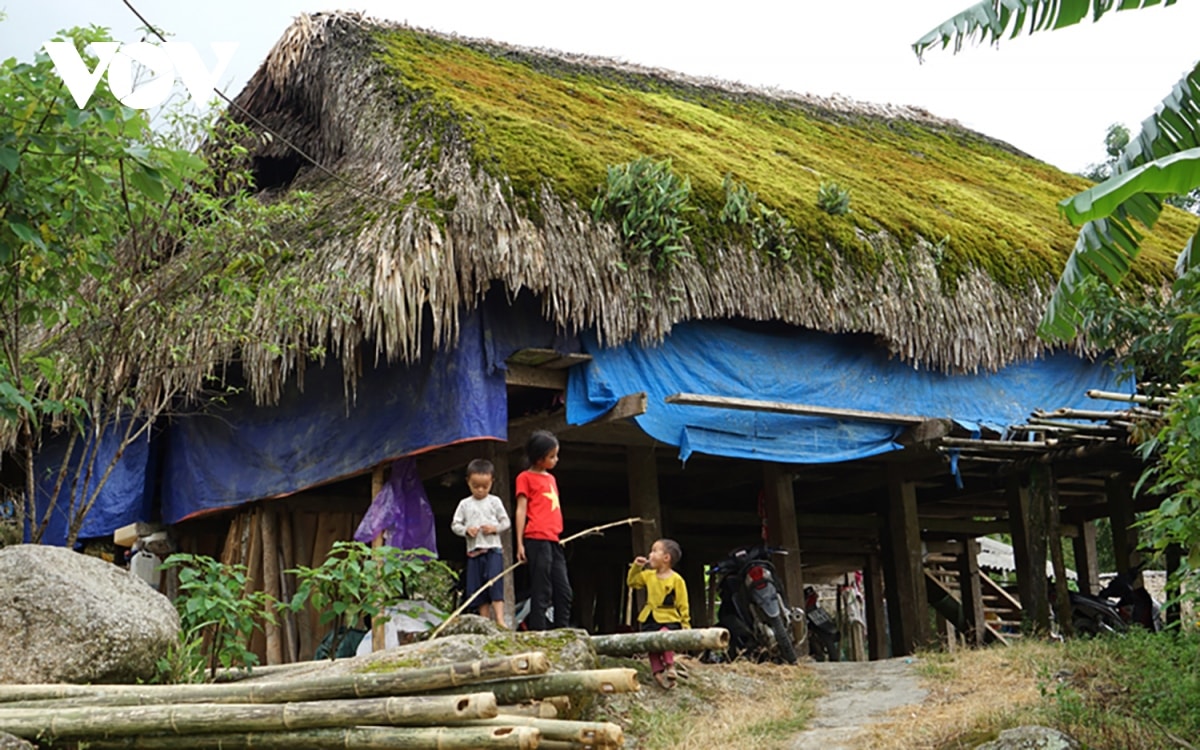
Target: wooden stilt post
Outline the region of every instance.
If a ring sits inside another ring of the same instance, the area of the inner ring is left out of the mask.
[[[708,616],[705,603],[704,564],[697,554],[689,554],[685,547],[684,558],[680,572],[684,579],[688,590],[691,615],[691,624],[693,628],[702,628],[711,626]]]
[[[509,452],[506,444],[488,441],[482,452],[482,456],[493,462],[494,468],[493,494],[500,498],[512,526],[509,532],[502,534],[502,551],[504,568],[508,569],[515,561],[515,517],[513,501],[513,483],[514,479],[509,462]],[[503,580],[504,588],[504,615],[507,623],[513,623],[515,615],[514,575],[506,575]]]
[[[776,563],[776,569],[780,572],[786,599],[790,607],[802,610],[804,605],[804,586],[792,474],[782,465],[775,463],[763,463],[768,542],[772,546],[782,547],[788,554]],[[794,618],[793,627],[798,653],[807,653],[805,622],[800,618]]]
[[[870,661],[888,658],[888,627],[885,615],[882,561],[878,555],[868,555],[865,559],[863,570],[863,582],[866,613],[868,651]]]
[[[1140,563],[1140,555],[1137,550],[1137,530],[1132,527],[1135,519],[1133,507],[1132,486],[1134,478],[1125,473],[1119,473],[1106,480],[1106,490],[1109,506],[1112,530],[1114,558],[1117,572],[1127,572]]]
[[[640,523],[631,525],[631,536],[632,554],[630,560],[639,555],[647,555],[654,541],[665,536],[666,532],[663,525],[656,458],[653,448],[629,446],[626,450],[626,458],[629,494],[630,516],[653,520],[654,523]],[[639,612],[645,601],[643,591],[635,591],[634,615]]]
[[[383,651],[386,645],[385,636],[386,632],[384,624],[379,622],[372,622],[372,651]],[[371,500],[373,501],[382,491],[384,483],[385,468],[382,464],[374,468],[371,479]],[[383,536],[381,532],[372,541],[372,547],[377,548],[383,546]],[[338,623],[333,625],[337,627]]]
[[[978,647],[984,645],[985,619],[980,578],[980,570],[978,564],[979,542],[974,539],[966,539],[963,544],[964,549],[959,556],[959,570],[961,599],[965,617],[966,629],[964,633],[968,645]]]
[[[1054,576],[1055,613],[1060,633],[1068,637],[1072,635],[1072,615],[1066,576],[1066,568],[1062,545],[1060,511],[1056,482],[1051,465],[1035,464],[1031,470],[1031,491],[1043,504],[1046,521],[1046,535]]]
[[[1049,632],[1049,607],[1046,569],[1045,510],[1045,503],[1031,499],[1029,472],[1025,472],[1011,477],[1007,490],[1007,496],[1019,595],[1025,623],[1035,632],[1044,633]]]
[[[1096,524],[1092,521],[1085,521],[1079,525],[1080,534],[1073,538],[1074,563],[1079,591],[1086,594],[1093,595],[1099,590],[1099,579],[1098,560],[1096,546]]]
[[[924,578],[922,549],[915,487],[913,483],[904,479],[899,467],[893,464],[888,468],[888,528],[890,565],[894,568],[895,587],[888,590],[888,611],[897,613],[893,618],[892,647],[893,655],[908,655],[931,640]]]

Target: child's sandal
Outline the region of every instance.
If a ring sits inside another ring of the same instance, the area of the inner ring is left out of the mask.
[[[654,672],[653,676],[658,685],[665,690],[668,690],[674,687],[674,682],[664,671]]]

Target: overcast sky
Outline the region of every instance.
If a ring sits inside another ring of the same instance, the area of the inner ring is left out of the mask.
[[[313,0],[131,0],[150,21],[196,46],[210,66],[215,60],[209,42],[235,42],[238,46],[221,86],[235,95],[297,13],[338,8],[356,10],[430,29],[511,43],[605,56],[686,73],[822,95],[838,93],[864,101],[916,105],[997,138],[1071,172],[1103,158],[1103,136],[1110,122],[1124,122],[1134,130],[1200,56],[1200,0],[1182,0],[1176,6],[1113,14],[1099,22],[1004,42],[1000,49],[971,47],[958,55],[934,51],[919,65],[909,48],[912,41],[969,4],[969,0],[769,0],[707,4],[669,0],[608,0],[591,3],[531,0],[404,0],[338,3]],[[90,24],[108,26],[119,41],[138,41],[137,21],[120,0],[0,0],[8,19],[0,24],[0,58],[28,59],[57,29]]]

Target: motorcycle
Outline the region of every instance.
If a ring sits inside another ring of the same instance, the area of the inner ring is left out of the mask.
[[[730,632],[730,652],[734,654],[751,654],[764,658],[776,658],[791,664],[796,663],[797,657],[792,635],[792,614],[770,558],[771,554],[787,554],[784,550],[771,548],[761,544],[734,549],[726,559],[710,566],[710,580],[714,581],[720,596],[720,604],[717,614],[718,624]]]
[[[804,588],[805,598],[805,610],[808,626],[810,653],[817,661],[840,661],[840,633],[834,618],[820,605],[818,593],[811,585]]]
[[[1152,632],[1160,632],[1163,628],[1160,609],[1145,589],[1133,586],[1139,569],[1135,568],[1127,573],[1119,573],[1095,596],[1072,591],[1070,597],[1072,612],[1072,625],[1075,633],[1082,635],[1097,635],[1104,632],[1125,632],[1135,625],[1143,627]]]

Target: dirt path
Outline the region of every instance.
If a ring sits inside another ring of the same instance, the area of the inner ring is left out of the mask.
[[[920,687],[912,658],[895,658],[872,662],[817,663],[813,665],[829,692],[817,701],[810,728],[796,736],[789,750],[853,750],[856,746],[854,739],[866,724],[878,721],[891,711],[901,706],[921,704],[928,691]]]

